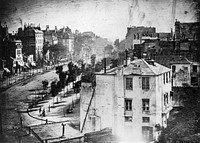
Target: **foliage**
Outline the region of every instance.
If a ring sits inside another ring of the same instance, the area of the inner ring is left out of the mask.
[[[200,98],[199,94],[200,90],[199,88],[189,87],[184,87],[183,90],[183,94],[181,95],[181,99],[183,102],[184,107],[180,107],[176,109],[173,109],[172,113],[171,111],[171,115],[168,121],[168,125],[164,130],[163,128],[162,133],[159,139],[159,143],[167,143],[169,140],[170,142],[171,143],[175,143],[178,141],[186,143],[186,142],[193,143],[199,142],[200,136],[199,136],[196,134],[200,132],[200,110],[199,112],[200,106]]]
[[[80,73],[80,71],[77,65],[74,65],[73,62],[69,62],[71,63],[68,63],[68,70],[69,68],[68,73],[68,78],[66,84],[67,84],[76,80],[77,75],[81,74]]]
[[[92,83],[93,88],[95,85],[96,87],[96,77],[94,73],[92,72],[87,72],[83,73],[83,74],[81,78],[81,81],[84,82],[88,83]]]
[[[113,46],[109,44],[110,45],[106,45],[104,48],[104,52],[106,53],[104,53],[107,58],[107,55],[110,56],[112,52],[113,48]]]
[[[96,56],[94,53],[91,57],[91,64],[93,68],[95,66]]]
[[[62,56],[64,56],[68,53],[70,52],[66,49],[68,48],[63,45],[59,43],[58,44],[52,45],[49,47],[50,52],[52,52],[54,56],[55,59],[57,59]]]
[[[103,68],[103,66],[102,61],[100,61],[96,63],[95,66],[95,72],[100,72]]]

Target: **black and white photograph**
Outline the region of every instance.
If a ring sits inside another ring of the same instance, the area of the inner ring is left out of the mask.
[[[0,143],[200,143],[200,0],[0,0]]]

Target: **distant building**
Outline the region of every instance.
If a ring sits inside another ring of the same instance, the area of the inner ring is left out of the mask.
[[[4,72],[4,73],[8,73],[10,74],[11,72],[14,73],[16,68],[16,61],[18,64],[17,68],[19,69],[21,68],[22,70],[23,65],[22,48],[23,48],[21,40],[16,40],[14,35],[8,33],[8,28],[6,24],[6,23],[4,24],[0,24],[0,47],[0,67],[1,71],[3,68]]]
[[[112,69],[103,73],[96,73],[96,86],[93,98],[92,97],[92,89],[90,84],[86,83],[82,83],[81,96],[80,107],[81,105],[80,118],[80,125],[84,132],[98,131],[104,128],[108,127],[112,128],[113,134],[133,142],[146,141],[151,141],[155,140],[160,132],[160,127],[167,127],[167,119],[169,115],[169,111],[172,109],[172,105],[171,82],[171,70],[153,61],[147,61],[143,59],[136,59],[127,65],[123,67],[123,66]],[[85,126],[83,127],[84,121],[84,120],[88,107],[89,105],[88,115],[85,122]],[[90,105],[90,100],[92,100]]]
[[[181,22],[176,20],[175,25],[175,39],[178,40],[186,40],[186,39],[190,41],[194,41],[197,40],[197,34],[199,31],[200,26],[200,22],[195,22],[185,23],[181,23]]]
[[[44,34],[44,42],[49,44],[52,45],[58,44],[58,40],[56,32],[56,30],[51,30],[49,29],[49,25],[47,25],[46,28],[46,30],[43,30]]]
[[[200,26],[200,22],[180,23],[182,22],[176,20],[175,25],[175,35],[174,33],[175,48],[178,54],[187,57],[188,59],[192,59],[192,61],[198,61],[200,60],[199,55],[199,38],[196,36],[198,35],[200,31],[199,32]]]
[[[57,33],[58,43],[59,43],[66,47],[66,51],[70,52],[65,54],[67,55],[65,56],[71,56],[73,52],[74,48],[74,38],[73,33],[72,33],[70,28],[67,26],[66,28],[64,27],[56,32]]]
[[[143,38],[148,37],[154,37],[158,36],[156,34],[156,28],[154,27],[145,27],[143,26],[139,27],[133,26],[135,27],[128,27],[127,30],[126,39],[126,43],[125,48],[127,49],[132,48],[130,49],[134,49],[134,45],[136,44],[140,44],[143,43],[142,36]]]
[[[169,68],[171,68],[172,72],[172,86],[175,87],[193,86],[199,86],[200,84],[200,65],[198,62],[194,62],[189,60],[185,57],[181,56],[169,55],[168,56],[162,55],[163,56],[159,55],[161,56],[156,56],[155,61],[159,62],[158,63],[163,65]]]
[[[41,27],[36,27],[33,25],[26,25],[25,24],[24,29],[20,28],[18,30],[18,38],[22,40],[23,48],[23,54],[28,57],[29,56],[33,57],[33,61],[37,62],[38,64],[42,64],[40,63],[43,57],[43,52],[44,38],[43,31],[39,28]]]

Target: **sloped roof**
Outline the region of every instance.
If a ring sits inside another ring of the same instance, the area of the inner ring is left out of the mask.
[[[155,64],[150,64],[146,61],[143,59],[137,59],[133,61],[127,66],[125,67],[122,66],[113,68],[114,69],[107,70],[107,72],[103,74],[116,74],[118,70],[122,70],[121,74],[122,73],[124,75],[159,75],[163,73],[169,72],[171,69],[168,68],[157,63],[153,61],[150,62]],[[103,73],[98,73],[101,74]]]
[[[128,66],[124,68],[124,75],[136,74],[137,75],[159,75],[163,73],[171,71],[170,70],[170,69],[157,63],[153,61],[151,61],[148,63],[146,60],[142,59],[139,59],[132,61]],[[149,64],[151,63],[152,63],[154,64]]]
[[[171,66],[171,64],[191,64],[191,63],[187,58],[182,56],[168,55],[167,56],[163,55],[161,56],[156,56],[156,60],[154,61],[158,62],[158,63],[170,68]]]

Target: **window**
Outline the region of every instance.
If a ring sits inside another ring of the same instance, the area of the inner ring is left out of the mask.
[[[142,89],[144,89],[148,90],[149,88],[149,77],[142,77]]]
[[[126,89],[128,90],[132,90],[133,88],[133,79],[131,78],[126,78]]]
[[[172,67],[172,72],[174,73],[176,70],[176,66],[174,64]]]
[[[132,116],[125,116],[125,122],[132,122]]]
[[[134,39],[136,39],[136,35],[134,33]]]
[[[142,99],[142,110],[145,111],[149,111],[149,99]]]
[[[125,110],[130,111],[132,111],[132,99],[125,99]]]
[[[198,86],[198,77],[191,77],[191,85],[196,86]]]
[[[168,83],[168,73],[166,73],[166,83]]]
[[[19,55],[21,54],[21,49],[17,49],[16,51],[18,56]]]
[[[142,122],[145,123],[149,123],[150,121],[150,117],[142,117]]]
[[[165,85],[165,74],[163,74],[163,82]]]
[[[164,94],[164,105],[167,105],[168,103],[168,93]]]
[[[197,70],[197,65],[193,65],[193,72],[195,72],[196,74]]]

